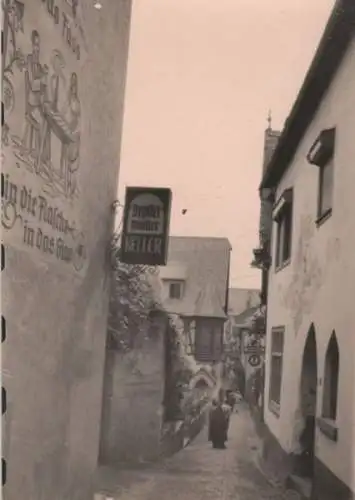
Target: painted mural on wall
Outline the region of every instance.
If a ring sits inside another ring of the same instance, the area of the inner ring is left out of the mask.
[[[310,215],[305,215],[301,217],[299,237],[293,267],[294,270],[291,282],[285,291],[280,290],[283,300],[283,304],[291,313],[295,334],[297,334],[303,322],[303,318],[311,313],[318,295],[319,291],[326,279],[332,264],[340,258],[340,240],[336,237],[329,238],[324,255],[319,255],[313,241],[314,235],[316,229],[314,221]]]
[[[81,115],[80,84],[78,74],[82,58],[78,23],[74,24],[73,4],[69,5],[66,0],[37,1],[38,7],[33,9],[33,1],[3,0],[3,37],[2,70],[4,115],[5,121],[2,131],[2,227],[6,230],[4,239],[7,244],[40,251],[43,255],[71,265],[78,271],[83,270],[86,259],[85,239],[74,214],[80,199],[79,181],[80,177]]]

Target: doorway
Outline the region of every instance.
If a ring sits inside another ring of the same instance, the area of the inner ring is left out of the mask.
[[[313,323],[308,332],[303,353],[301,377],[300,380],[300,407],[303,424],[303,429],[299,437],[299,441],[301,452],[297,466],[297,474],[313,480],[314,470],[315,440],[316,408],[317,406],[317,354],[316,333]]]

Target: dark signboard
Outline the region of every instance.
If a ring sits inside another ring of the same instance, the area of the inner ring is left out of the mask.
[[[121,261],[128,264],[159,265],[166,265],[168,249],[170,217],[172,194],[171,190],[167,188],[141,187],[127,187],[126,191],[122,237],[121,246]]]
[[[244,332],[244,347],[243,349],[244,353],[256,354],[260,354],[264,352],[264,347],[263,343],[264,341],[263,337],[260,336],[256,334],[248,332]]]

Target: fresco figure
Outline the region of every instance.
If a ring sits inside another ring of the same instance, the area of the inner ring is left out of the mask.
[[[43,46],[39,32],[34,28],[30,35],[31,45],[31,52],[24,56],[20,50],[15,49],[17,65],[21,71],[24,70],[24,120],[23,129],[19,136],[5,127],[2,131],[3,144],[9,144],[9,134],[15,151],[15,156],[28,170],[42,178],[44,182],[44,192],[53,196],[63,196],[67,198],[72,198],[78,193],[76,175],[79,165],[81,135],[80,131],[81,119],[81,106],[79,95],[78,74],[72,71],[68,79],[65,74],[66,63],[62,53],[57,49],[51,50],[49,66],[43,62]],[[8,111],[14,104],[14,96],[13,87],[9,79],[5,89],[9,97],[6,102],[9,102]],[[5,0],[9,2],[7,20],[8,33],[10,26],[10,13],[14,11],[13,4],[17,5],[16,0]],[[13,36],[8,35],[8,39],[13,41]]]
[[[3,22],[3,28],[2,41],[3,45],[2,52],[2,72],[3,76],[6,71],[19,56],[16,37],[16,33],[19,31],[23,32],[24,30],[23,25],[24,3],[17,0],[2,0]]]
[[[27,56],[25,75],[25,128],[22,140],[23,145],[26,149],[29,155],[37,158],[39,154],[41,141],[40,134],[44,119],[42,106],[43,102],[43,97],[46,93],[47,89],[46,79],[48,74],[48,68],[43,68],[40,62],[40,36],[37,30],[33,30],[31,35],[32,49],[32,53]]]
[[[80,142],[80,128],[81,108],[78,93],[78,79],[77,75],[74,71],[71,75],[69,87],[66,100],[62,111],[62,115],[68,128],[70,140],[63,143],[61,155],[61,164],[60,169],[62,175],[65,175],[65,171],[67,171],[68,179],[68,189],[72,189],[72,173],[78,169],[78,165]]]

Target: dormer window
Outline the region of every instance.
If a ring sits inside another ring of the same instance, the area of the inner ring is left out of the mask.
[[[169,298],[172,299],[181,299],[183,295],[183,282],[181,281],[172,281],[174,282],[169,282]]]
[[[318,189],[318,205],[317,216],[319,221],[331,214],[332,209],[333,187],[334,156],[335,144],[335,128],[331,128],[322,131],[312,146],[307,156],[307,159],[309,163],[318,167],[319,168]]]
[[[284,191],[273,210],[273,219],[276,224],[276,236],[275,259],[275,268],[278,269],[285,266],[290,260],[291,256],[292,234],[293,204],[293,189],[291,188]]]

